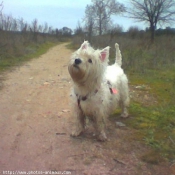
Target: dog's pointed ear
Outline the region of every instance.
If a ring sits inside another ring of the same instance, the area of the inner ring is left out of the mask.
[[[110,47],[109,46],[100,51],[100,60],[103,62],[108,60],[109,55],[109,51]]]
[[[86,50],[89,46],[89,42],[88,41],[84,41],[80,48],[82,50]]]

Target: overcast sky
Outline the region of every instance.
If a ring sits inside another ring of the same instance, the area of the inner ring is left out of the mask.
[[[15,18],[20,19],[18,18],[23,18],[25,22],[31,23],[34,19],[38,19],[39,24],[43,24],[47,21],[48,25],[59,29],[66,26],[72,29],[75,29],[79,21],[81,25],[85,12],[85,8],[87,4],[91,4],[91,0],[75,0],[77,1],[69,0],[3,0],[4,10],[3,8],[3,13],[7,15],[11,15]],[[143,23],[135,23],[133,20],[119,16],[117,15],[112,18],[114,23],[114,24],[118,24],[124,28],[124,30],[126,30],[131,26],[137,26],[141,29],[145,29],[145,27],[148,27]],[[118,2],[123,2],[126,6],[126,4],[125,0],[118,0]],[[2,0],[0,0],[1,3]]]

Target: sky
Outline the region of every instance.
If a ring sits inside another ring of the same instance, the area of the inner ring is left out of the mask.
[[[68,27],[72,29],[74,29],[77,27],[78,23],[82,24],[83,18],[85,15],[85,9],[86,5],[91,4],[91,0],[75,0],[77,1],[70,0],[0,0],[1,3],[3,1],[3,14],[10,15],[12,15],[14,18],[19,19],[23,18],[26,22],[30,23],[35,19],[37,19],[39,24],[43,24],[43,26],[46,21],[50,27],[51,25],[53,29],[57,28],[60,29],[63,27]],[[123,27],[124,31],[125,31],[131,26],[138,26],[140,30],[141,29],[145,29],[147,26],[143,23],[137,23],[132,20],[128,18],[117,15],[112,17],[113,23],[117,25],[117,24]],[[126,0],[118,0],[118,2],[122,2],[123,4],[127,5],[125,1]]]

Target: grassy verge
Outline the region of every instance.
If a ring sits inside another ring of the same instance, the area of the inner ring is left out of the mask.
[[[175,158],[175,97],[175,73],[174,69],[171,70],[151,71],[145,75],[138,75],[130,74],[129,78],[133,85],[138,85],[145,84],[151,86],[150,93],[155,95],[159,103],[149,106],[145,106],[135,101],[132,101],[130,108],[131,119],[127,120],[126,122],[129,126],[134,128],[138,131],[134,137],[145,143],[153,148],[153,151],[145,154],[142,158],[145,161],[152,163],[158,163],[162,157],[167,159],[170,161],[174,162]]]
[[[24,56],[16,57],[10,56],[12,57],[6,58],[0,58],[0,73],[1,73],[6,70],[15,66],[17,66],[23,63],[32,59],[33,58],[39,57],[41,55],[45,53],[52,47],[58,44],[59,43],[46,42],[46,43],[39,45],[31,45],[26,48],[26,54]]]
[[[110,62],[113,63],[115,56],[115,49],[111,50],[113,46],[116,41],[120,44],[120,48],[122,52],[123,60],[123,65],[124,69],[128,70],[129,79],[132,85],[139,86],[146,85],[150,87],[149,92],[151,94],[156,98],[157,103],[152,102],[146,105],[137,101],[132,100],[131,105],[129,110],[130,112],[131,118],[125,121],[128,126],[136,129],[136,133],[133,139],[135,139],[148,145],[153,148],[151,152],[144,153],[142,159],[147,162],[152,163],[158,163],[164,159],[166,159],[172,162],[175,162],[175,70],[174,57],[175,53],[173,48],[175,44],[173,37],[164,36],[158,37],[154,45],[149,45],[149,41],[145,39],[138,39],[134,40],[126,37],[118,37],[110,44],[111,48],[110,58],[111,56]],[[93,44],[100,48],[109,45],[109,38],[105,37],[94,38]],[[79,48],[82,42],[80,38],[74,38],[72,43],[68,47],[71,49],[75,49]],[[118,110],[116,115],[112,115],[112,117],[118,117]],[[145,89],[143,89],[143,100],[145,93]]]

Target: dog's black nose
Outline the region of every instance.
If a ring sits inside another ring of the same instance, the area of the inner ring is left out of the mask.
[[[77,64],[77,65],[81,63],[82,62],[81,59],[77,58],[75,60],[75,64]]]
[[[75,64],[77,64],[77,65],[81,63],[82,62],[80,58],[76,58],[75,60]]]
[[[80,64],[82,62],[80,58],[76,58],[75,60],[75,64]]]

